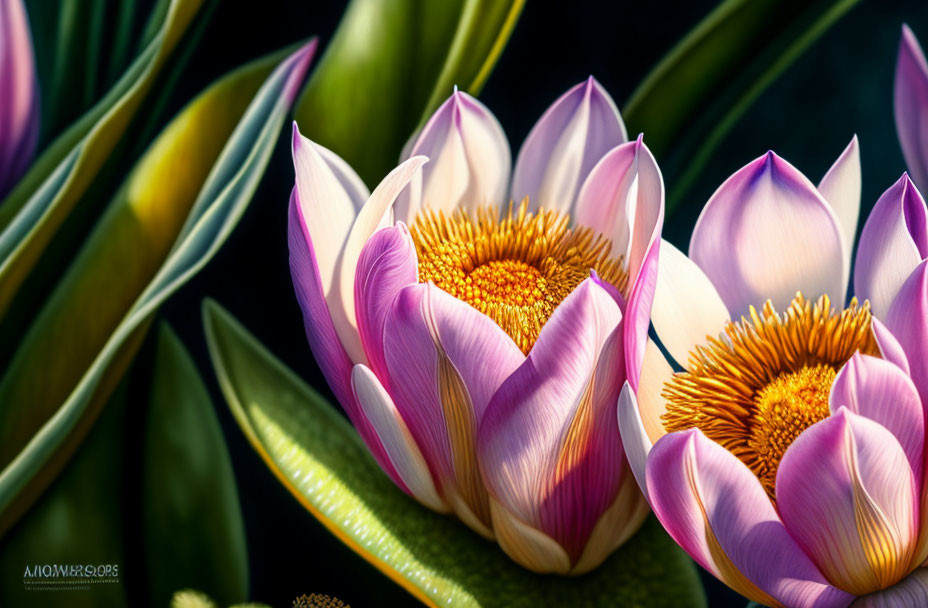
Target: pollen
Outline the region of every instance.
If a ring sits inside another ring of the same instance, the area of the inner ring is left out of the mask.
[[[551,210],[529,213],[527,197],[517,207],[511,203],[502,215],[496,207],[482,207],[473,214],[458,212],[451,216],[426,210],[420,212],[410,230],[418,254],[420,282],[432,282],[441,289],[486,314],[504,330],[526,355],[534,344],[543,326],[559,303],[594,270],[602,280],[624,292],[627,281],[621,256],[611,256],[611,241],[587,227],[571,227],[569,215]]]
[[[690,355],[688,371],[675,374],[665,385],[663,395],[667,401],[667,409],[662,418],[666,431],[671,432],[695,427],[738,457],[754,472],[771,498],[775,497],[776,472],[785,451],[805,429],[829,415],[829,393],[836,373],[856,351],[877,356],[879,352],[870,330],[871,315],[868,302],[859,305],[855,298],[847,308],[839,312],[832,308],[829,298],[824,295],[813,304],[798,293],[785,313],[778,314],[768,300],[760,314],[753,306],[748,317],[727,325],[722,336],[696,348]]]

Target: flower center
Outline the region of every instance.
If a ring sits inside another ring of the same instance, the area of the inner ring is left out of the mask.
[[[771,499],[775,498],[775,483],[778,466],[787,448],[805,429],[830,415],[829,396],[832,382],[837,372],[855,352],[878,355],[879,351],[871,334],[869,304],[858,305],[855,298],[844,311],[835,312],[827,296],[822,296],[814,304],[798,294],[786,312],[778,315],[768,300],[760,314],[752,307],[749,319],[728,323],[722,338],[715,339],[691,352],[689,371],[675,374],[665,385],[663,395],[667,401],[667,409],[662,418],[668,433],[695,427],[742,460],[758,477]]]
[[[544,324],[561,301],[595,269],[601,279],[623,291],[627,281],[621,257],[610,257],[611,241],[586,227],[569,227],[569,215],[555,211],[527,212],[528,198],[515,208],[512,203],[501,217],[496,207],[481,207],[474,216],[461,211],[450,217],[427,210],[419,214],[410,230],[417,250],[420,282],[431,282],[451,295],[466,302],[492,319],[512,338],[526,355],[535,342]]]

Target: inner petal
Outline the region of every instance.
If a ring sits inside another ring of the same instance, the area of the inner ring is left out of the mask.
[[[752,306],[749,319],[729,323],[720,338],[714,338],[691,353],[691,370],[676,374],[665,384],[663,395],[667,400],[667,409],[662,418],[666,431],[671,432],[695,427],[740,458],[758,477],[771,499],[775,497],[776,474],[782,457],[788,447],[805,429],[829,415],[829,393],[836,373],[856,351],[877,356],[879,352],[871,333],[869,304],[858,305],[856,298],[841,312],[834,311],[827,295],[812,303],[798,293],[786,312],[778,314],[768,300],[760,314]]]
[[[561,301],[594,270],[601,278],[624,293],[627,282],[622,257],[611,255],[611,241],[590,228],[570,225],[570,216],[562,212],[547,210],[529,214],[527,197],[517,207],[510,204],[506,212],[501,215],[496,207],[482,207],[473,215],[463,212],[450,216],[426,210],[419,214],[410,230],[417,250],[420,282],[432,282],[441,289],[488,315],[507,333],[525,354],[531,350],[544,324]]]

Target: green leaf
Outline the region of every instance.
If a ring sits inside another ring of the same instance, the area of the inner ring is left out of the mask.
[[[334,535],[425,604],[432,606],[482,606],[601,605],[665,607],[706,606],[694,564],[651,517],[632,539],[592,574],[575,578],[535,575],[514,564],[496,545],[483,539],[456,521],[423,508],[395,487],[377,466],[351,425],[324,400],[272,355],[218,305],[208,300],[204,305],[204,321],[210,353],[220,386],[239,425],[264,462],[298,501]]]
[[[352,0],[332,41],[297,105],[295,114],[304,135],[333,150],[348,162],[369,185],[375,185],[396,163],[405,141],[416,128],[452,91],[454,85],[475,94],[480,90],[508,39],[525,0],[444,0],[440,2],[424,2],[420,0]]]
[[[244,526],[232,467],[220,426],[208,394],[192,360],[180,341],[167,325],[162,325],[158,336],[149,406],[144,426],[144,454],[142,477],[142,506],[148,597],[152,606],[167,606],[175,589],[189,587],[204,590],[224,605],[247,600],[249,575]]]
[[[713,153],[730,130],[751,105],[806,49],[860,0],[725,0],[667,54],[632,95],[622,112],[631,133],[641,132],[659,160],[665,181],[671,186],[666,203],[669,214],[683,199]]]
[[[207,89],[174,119],[139,162],[36,319],[0,379],[0,487],[0,531],[7,529],[50,481],[85,434],[134,353],[156,308],[213,256],[238,221],[263,174],[309,57],[306,47],[289,58],[261,86],[262,81],[283,56],[279,53],[240,68]]]
[[[17,291],[60,225],[92,182],[97,172],[108,158],[150,89],[154,79],[200,7],[202,0],[173,0],[158,33],[110,92],[44,152],[0,206],[0,319]]]

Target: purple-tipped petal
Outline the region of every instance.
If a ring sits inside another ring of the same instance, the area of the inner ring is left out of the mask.
[[[895,118],[898,135],[905,159],[909,169],[920,188],[928,190],[928,63],[922,50],[911,29],[904,24],[899,48],[895,79],[894,100]]]
[[[303,315],[305,333],[315,359],[329,386],[378,463],[393,481],[404,490],[408,490],[387,455],[376,432],[358,404],[351,386],[352,361],[348,356],[337,334],[325,299],[321,274],[313,240],[303,215],[303,208],[300,203],[298,188],[293,187],[289,207],[288,235],[290,270],[296,296]]]
[[[696,345],[704,344],[709,336],[718,336],[730,320],[728,309],[708,277],[698,265],[667,241],[662,241],[660,261],[658,267],[657,287],[651,314],[651,319],[658,337],[675,361],[682,367],[687,367],[689,356]]]
[[[858,141],[856,134],[851,141],[820,182],[818,189],[822,196],[831,206],[838,218],[844,237],[844,255],[847,269],[850,269],[851,256],[855,239],[860,209],[861,187],[861,167]]]
[[[558,542],[576,564],[596,523],[614,501],[626,469],[620,436],[615,420],[615,407],[623,380],[616,372],[622,366],[621,313],[616,301],[591,278],[581,283],[558,307],[544,326],[526,361],[500,387],[489,404],[478,435],[480,463],[491,496],[519,520],[538,529]]]
[[[31,162],[38,136],[39,117],[38,86],[28,17],[22,0],[0,0],[0,92],[0,182],[0,201],[16,183]]]
[[[890,308],[886,318],[886,325],[898,341],[906,355],[910,370],[910,375],[918,390],[922,402],[928,404],[928,261],[922,261],[904,282]]]
[[[395,299],[385,325],[384,339],[385,357],[390,379],[390,390],[397,408],[429,464],[442,498],[465,523],[486,536],[491,536],[489,508],[486,491],[477,466],[477,429],[492,396],[500,385],[524,360],[524,356],[509,336],[487,316],[431,284],[420,284],[403,288]]]
[[[497,206],[504,202],[510,175],[511,157],[507,139],[498,121],[484,105],[469,95],[457,90],[433,115],[421,131],[408,156],[423,155],[431,160],[423,170],[423,188],[421,199],[403,195],[397,202],[395,219],[409,223],[415,219],[419,204],[433,210],[450,214],[459,209],[474,212],[478,207],[490,205]]]
[[[418,262],[414,244],[405,223],[399,222],[395,225],[378,231],[365,244],[358,261],[354,289],[357,325],[363,347],[371,368],[385,383],[389,378],[384,357],[383,337],[386,320],[395,298],[401,289],[409,285],[418,283]]]
[[[911,376],[910,367],[905,353],[900,343],[887,327],[878,319],[874,317],[871,320],[871,332],[883,358],[891,362],[901,369],[905,374]]]
[[[652,509],[668,532],[697,562],[739,593],[763,605],[783,605],[793,607],[845,607],[854,598],[829,584],[782,524],[772,504],[757,478],[740,460],[696,429],[664,435],[654,446],[648,459],[647,484]]]
[[[761,307],[769,298],[777,309],[786,309],[798,291],[813,300],[826,293],[835,302],[844,302],[848,272],[845,266],[843,235],[837,216],[812,183],[799,171],[771,151],[731,176],[713,195],[702,212],[693,232],[688,256],[704,270],[735,319],[747,313],[750,306]]]
[[[862,230],[856,261],[854,282],[856,296],[869,299],[873,313],[880,318],[884,318],[901,285],[922,259],[928,257],[928,210],[924,201],[907,174],[903,176],[882,195],[873,208]]]
[[[789,447],[783,457],[778,471],[776,489],[777,504],[784,524],[834,586],[856,595],[871,593],[896,583],[909,572],[917,535],[918,497],[917,485],[903,450],[892,433],[880,424],[841,407],[838,412],[806,429]]]
[[[856,353],[840,371],[833,382],[830,395],[830,408],[833,413],[844,405],[852,412],[879,423],[893,434],[905,452],[916,479],[921,479],[923,455],[925,413],[915,385],[906,373],[890,361]]]
[[[921,567],[915,570],[904,579],[895,585],[885,590],[859,598],[853,604],[853,608],[906,608],[928,606],[928,568]]]
[[[517,202],[529,195],[531,211],[541,208],[571,211],[580,188],[590,171],[606,152],[627,140],[627,133],[617,107],[607,91],[591,76],[588,80],[573,87],[552,104],[535,125],[520,150],[514,172],[510,197]]]

